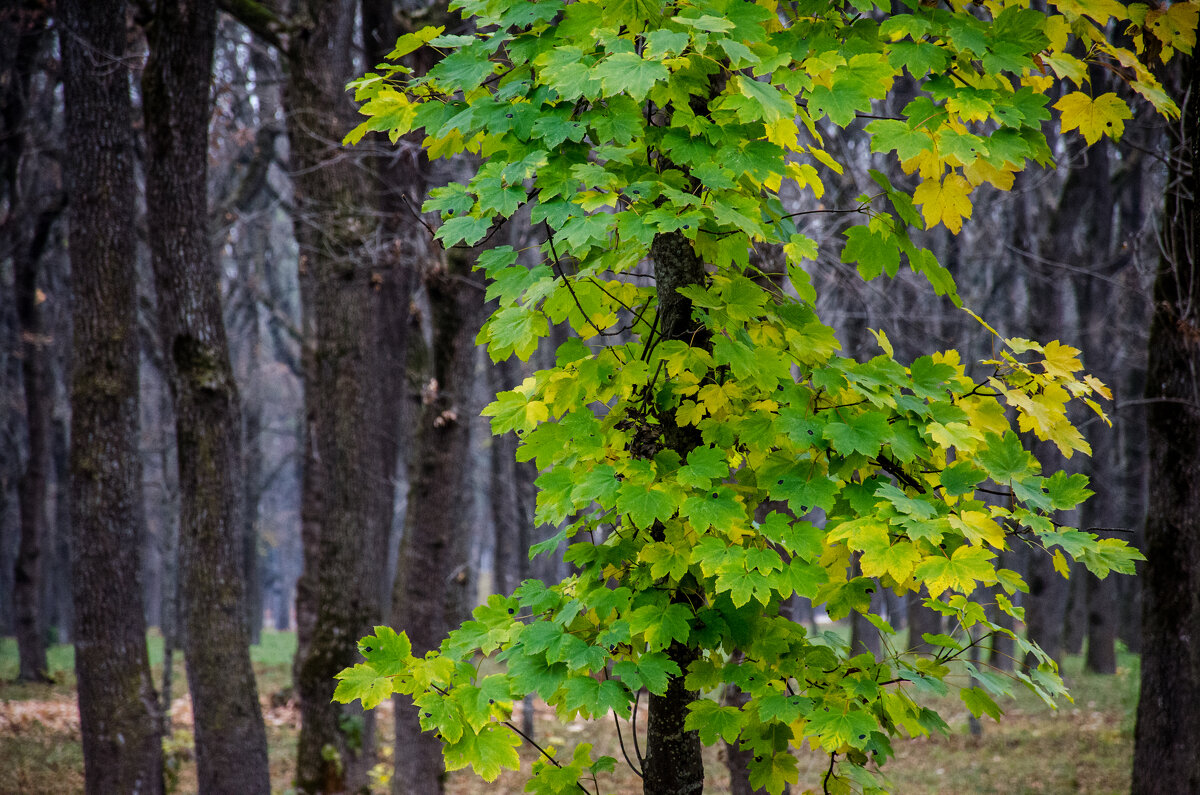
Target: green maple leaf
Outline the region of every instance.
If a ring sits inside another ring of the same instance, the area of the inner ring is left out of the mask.
[[[688,497],[680,507],[680,515],[684,518],[698,531],[703,532],[712,527],[725,528],[744,522],[746,517],[745,508],[735,499],[735,493],[730,487],[722,485],[701,494]]]
[[[419,721],[423,731],[434,731],[440,734],[446,742],[455,743],[461,738],[464,730],[464,721],[460,707],[454,700],[434,690],[428,690],[414,696],[414,704],[419,710]]]
[[[338,681],[332,699],[345,704],[357,699],[361,701],[364,709],[371,709],[392,695],[394,691],[393,679],[389,676],[382,674],[371,665],[361,663],[338,672],[335,677]]]
[[[841,262],[856,262],[860,276],[867,282],[885,272],[891,277],[895,276],[900,264],[900,251],[892,238],[864,225],[857,225],[849,228],[845,233],[847,240],[841,254]]]
[[[750,786],[756,790],[765,790],[771,795],[780,795],[788,784],[798,784],[798,766],[795,758],[790,752],[776,752],[760,759],[751,760],[748,765]]]
[[[670,495],[658,489],[626,480],[622,484],[616,503],[617,510],[629,517],[636,528],[649,528],[656,521],[665,521],[673,516],[676,510],[676,502]]]
[[[697,731],[703,745],[712,745],[719,738],[731,743],[736,742],[747,717],[738,707],[720,705],[710,699],[700,699],[689,704],[689,713],[685,720],[684,729],[690,731]]]
[[[457,742],[446,745],[443,750],[447,772],[470,766],[486,782],[496,781],[503,769],[520,770],[520,759],[516,749],[521,744],[521,738],[512,731],[496,723],[488,723],[477,733],[467,730]]]
[[[988,476],[969,461],[960,461],[944,469],[940,474],[941,483],[945,492],[949,496],[961,496],[969,493]]]
[[[635,660],[621,660],[614,665],[613,674],[619,678],[634,692],[644,686],[651,693],[660,695],[666,692],[670,677],[682,675],[679,666],[663,652],[644,653]]]
[[[378,671],[380,675],[387,676],[401,674],[413,661],[411,643],[405,633],[398,633],[389,626],[378,626],[373,629],[375,634],[362,638],[357,645],[369,665]]]
[[[821,738],[823,747],[829,750],[835,749],[846,743],[860,749],[866,746],[872,733],[878,729],[878,724],[874,717],[866,712],[846,706],[833,705],[818,709],[809,715],[806,731]]]
[[[544,654],[528,653],[519,653],[511,656],[508,661],[509,674],[517,691],[527,693],[536,693],[545,700],[550,700],[555,692],[565,683],[568,674],[566,665],[562,663],[548,663]]]
[[[845,422],[831,422],[825,425],[823,432],[824,438],[828,439],[839,454],[848,455],[855,453],[872,456],[877,454],[889,435],[889,424],[885,415],[879,412],[865,411],[848,417]]]
[[[644,59],[631,52],[613,54],[598,64],[593,68],[593,75],[600,79],[605,92],[609,94],[624,94],[638,101],[644,100],[657,82],[666,80],[669,76],[667,68],[660,62]]]
[[[467,245],[473,245],[481,240],[492,227],[492,221],[490,217],[485,218],[470,216],[462,216],[445,220],[434,236],[447,247],[463,243]]]
[[[686,574],[691,561],[690,550],[681,548],[669,543],[656,542],[646,545],[639,554],[639,558],[644,562],[650,564],[652,577],[659,579],[665,577],[678,581]]]
[[[959,690],[960,697],[973,716],[977,718],[985,714],[998,721],[1004,712],[1000,708],[986,691],[976,687]]]
[[[730,473],[725,452],[710,446],[704,446],[696,448],[688,453],[687,464],[679,469],[677,476],[681,485],[706,489],[710,486],[712,480],[726,477]]]
[[[999,483],[1005,483],[1036,471],[1036,462],[1030,453],[1025,450],[1016,434],[1007,430],[1002,437],[990,432],[984,436],[985,446],[976,454],[976,459],[984,468],[992,479]]]
[[[564,689],[564,705],[568,710],[581,712],[590,716],[598,716],[612,710],[622,717],[629,718],[631,697],[628,690],[619,682],[611,679],[599,681],[589,676],[569,678]]]
[[[668,604],[665,608],[658,605],[644,605],[633,610],[626,616],[632,632],[644,634],[650,652],[665,650],[673,641],[686,642],[691,632],[690,623],[693,613],[687,606],[680,604]]]
[[[913,576],[928,585],[930,596],[935,598],[950,588],[969,595],[974,589],[978,580],[988,585],[997,581],[995,565],[991,562],[996,553],[982,547],[962,546],[949,557],[937,555],[927,558],[914,569]]]
[[[763,122],[772,123],[784,118],[791,118],[795,112],[795,103],[770,84],[757,81],[743,75],[737,75],[735,79],[739,91],[756,105],[759,111],[759,117]]]

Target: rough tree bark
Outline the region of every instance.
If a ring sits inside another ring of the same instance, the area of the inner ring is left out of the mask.
[[[377,495],[384,485],[380,476],[382,455],[376,324],[379,317],[380,281],[373,265],[376,220],[362,209],[372,187],[359,163],[338,145],[354,124],[356,113],[343,87],[351,76],[356,2],[296,0],[288,17],[291,29],[287,50],[288,74],[284,93],[295,200],[294,224],[300,251],[305,321],[315,331],[315,348],[306,354],[305,396],[307,421],[306,487],[306,554],[302,604],[298,594],[298,612],[308,623],[307,636],[297,658],[296,681],[302,715],[296,786],[302,792],[340,792],[364,787],[373,758],[373,717],[352,706],[331,704],[336,673],[360,660],[356,642],[380,618],[381,531]]]
[[[71,375],[71,457],[74,598],[76,622],[75,666],[77,675],[86,791],[98,795],[164,792],[158,706],[150,676],[141,592],[134,506],[141,498],[140,466],[137,447],[138,343],[136,335],[134,157],[124,0],[65,0],[60,4],[67,149],[72,154],[65,162],[71,199],[70,244],[73,295],[74,357]]]
[[[1172,131],[1170,165],[1162,227],[1162,253],[1155,285],[1146,392],[1150,467],[1150,496],[1145,530],[1147,559],[1143,579],[1143,638],[1141,690],[1136,723],[1132,792],[1138,795],[1167,791],[1200,792],[1200,625],[1200,461],[1200,308],[1200,203],[1197,196],[1197,167],[1200,163],[1200,60],[1177,55],[1182,60],[1174,97],[1182,110],[1181,122]]]
[[[207,226],[207,140],[210,78],[216,23],[216,0],[193,0],[187,3],[161,2],[149,29],[150,54],[143,77],[143,104],[149,154],[146,181],[149,238],[157,290],[159,322],[167,374],[173,396],[180,486],[179,591],[185,632],[183,648],[193,707],[200,792],[270,793],[265,731],[251,662],[245,609],[239,397],[229,358],[216,265],[212,258]]]
[[[438,647],[445,635],[468,616],[474,594],[475,578],[469,568],[469,513],[464,507],[469,489],[470,420],[479,412],[470,399],[474,392],[475,338],[482,322],[483,286],[469,278],[473,260],[460,251],[449,251],[447,265],[430,271],[423,278],[432,314],[433,338],[430,379],[422,392],[423,403],[414,452],[406,528],[401,543],[392,607],[392,627],[408,632],[416,655]],[[407,698],[396,698],[396,714],[394,795],[426,795],[443,791],[443,766],[440,740],[420,730],[417,710]]]
[[[698,692],[687,689],[683,676],[671,677],[664,695],[650,695],[647,728],[647,744],[643,770],[643,790],[646,795],[685,795],[703,792],[704,769],[698,732],[683,729],[689,705],[699,697]],[[678,293],[679,288],[704,282],[703,264],[687,239],[680,231],[656,235],[651,248],[657,291],[659,332],[662,340],[680,340],[698,348],[710,345],[708,331],[693,320],[691,300]],[[664,444],[684,457],[700,443],[695,427],[679,427],[667,416],[662,421]],[[691,663],[698,659],[696,650],[674,642],[666,652],[685,675]]]
[[[61,201],[41,208],[37,183],[25,176],[30,166],[23,167],[30,88],[48,19],[48,9],[32,4],[0,13],[0,41],[7,49],[0,57],[0,87],[2,94],[0,137],[8,210],[0,245],[13,262],[15,307],[18,321],[28,458],[18,481],[19,545],[15,562],[12,595],[19,664],[18,679],[24,681],[47,681],[45,581],[49,534],[47,498],[51,467],[53,389],[51,335],[44,298],[39,298],[40,258],[47,245],[50,229],[61,210]]]

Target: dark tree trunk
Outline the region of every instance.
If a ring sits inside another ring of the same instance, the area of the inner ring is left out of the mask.
[[[475,338],[482,322],[483,286],[469,279],[470,264],[460,252],[450,251],[448,266],[431,271],[424,279],[432,314],[433,338],[430,379],[423,391],[423,406],[415,446],[405,532],[401,542],[392,608],[392,626],[408,632],[416,655],[437,647],[448,632],[466,618],[473,601],[475,578],[470,569],[469,483],[470,421],[478,412],[472,401],[474,389]],[[395,769],[392,792],[396,795],[427,795],[443,791],[443,766],[440,741],[420,730],[417,711],[407,698],[396,700]]]
[[[0,244],[13,261],[15,305],[18,323],[28,456],[17,485],[19,513],[19,542],[13,575],[12,601],[19,662],[18,680],[47,681],[45,581],[49,562],[48,488],[51,467],[53,387],[51,345],[53,338],[44,297],[39,298],[39,266],[49,238],[50,229],[62,208],[61,199],[44,207],[38,178],[26,178],[28,172],[37,170],[37,163],[25,163],[25,143],[34,133],[28,130],[31,84],[48,19],[46,7],[32,5],[0,15],[0,43],[6,50],[0,57],[3,102],[0,135],[8,210]]]
[[[1154,291],[1155,307],[1151,325],[1147,382],[1150,476],[1143,589],[1143,636],[1141,692],[1137,715],[1132,789],[1133,793],[1200,792],[1200,592],[1200,383],[1196,371],[1200,355],[1200,208],[1196,194],[1197,168],[1200,163],[1200,60],[1179,55],[1181,73],[1174,94],[1182,110],[1182,120],[1173,133],[1168,184],[1162,232],[1162,254]]]
[[[704,774],[701,743],[698,732],[683,729],[689,706],[700,694],[686,688],[683,675],[670,678],[666,694],[650,696],[643,787],[644,795],[689,795],[703,792]],[[703,265],[687,238],[678,232],[656,235],[651,248],[657,291],[660,332],[662,340],[682,340],[694,346],[707,348],[710,344],[707,331],[693,320],[691,300],[677,292],[681,287],[704,283]],[[666,446],[676,451],[683,459],[700,441],[695,427],[680,427],[664,417],[662,421]],[[685,676],[698,652],[676,642],[666,651]]]
[[[337,672],[361,660],[356,643],[380,617],[380,580],[384,573],[378,495],[382,487],[381,401],[376,347],[380,280],[374,269],[376,222],[362,206],[372,187],[359,163],[337,144],[355,122],[355,111],[343,87],[351,75],[356,2],[307,0],[294,3],[284,103],[288,119],[295,202],[294,222],[299,248],[305,323],[314,333],[315,347],[305,352],[306,439],[304,497],[305,575],[298,587],[297,610],[305,636],[297,657],[296,678],[302,721],[297,757],[297,789],[303,793],[353,791],[365,786],[373,758],[373,714],[331,702]]]
[[[216,0],[196,0],[188,3],[162,2],[149,30],[150,55],[143,78],[143,105],[149,152],[146,184],[149,232],[165,365],[174,401],[181,507],[179,542],[179,598],[186,630],[183,647],[194,714],[199,789],[204,792],[270,793],[265,731],[251,662],[245,610],[239,398],[231,367],[222,315],[218,276],[208,240],[206,187],[209,87],[216,23]]]
[[[158,709],[148,662],[134,506],[142,498],[137,427],[138,379],[138,341],[136,331],[134,158],[128,61],[126,57],[125,1],[65,0],[60,5],[63,39],[73,44],[62,47],[68,158],[65,163],[71,200],[70,249],[72,268],[74,353],[71,377],[71,457],[74,601],[76,621],[75,659],[87,793],[162,793],[164,788]]]

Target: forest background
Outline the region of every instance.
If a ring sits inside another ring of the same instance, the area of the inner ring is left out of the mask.
[[[359,634],[357,617],[339,626],[337,610],[357,610],[440,637],[490,592],[508,593],[527,576],[556,582],[568,568],[559,556],[527,560],[525,549],[556,531],[533,526],[533,468],[514,461],[515,438],[491,438],[479,409],[529,374],[520,363],[492,364],[473,343],[488,307],[485,285],[469,269],[476,252],[439,250],[419,209],[429,189],[462,176],[462,164],[429,165],[413,140],[372,139],[350,150],[339,143],[357,120],[344,84],[386,56],[399,32],[446,16],[445,8],[368,0],[359,3],[227,4],[219,17],[148,5],[24,3],[2,10],[5,186],[0,321],[0,632],[18,636],[18,677],[36,681],[53,672],[45,642],[73,643],[85,626],[128,640],[154,626],[163,637],[163,679],[150,683],[147,665],[131,674],[152,697],[139,725],[152,758],[172,692],[173,651],[189,653],[189,689],[196,700],[196,753],[219,762],[200,791],[267,791],[266,737],[246,716],[259,710],[245,647],[272,630],[298,633],[293,684],[304,726],[296,755],[298,780],[319,778],[325,749],[357,736],[351,780],[369,779],[377,728],[368,716],[352,724],[327,700],[339,662],[322,659],[323,632]],[[1165,418],[1171,443],[1195,451],[1192,396],[1146,392],[1153,284],[1164,258],[1163,198],[1195,178],[1171,169],[1171,125],[1147,110],[1127,122],[1121,141],[1084,148],[1077,135],[1053,139],[1058,168],[1021,174],[1010,192],[982,190],[964,233],[931,232],[925,242],[954,275],[964,300],[1008,336],[1061,340],[1082,350],[1085,366],[1113,389],[1112,430],[1092,419],[1079,422],[1095,455],[1066,463],[1050,445],[1038,449],[1047,470],[1085,466],[1096,494],[1072,521],[1143,545],[1149,488],[1165,474],[1153,469],[1146,410],[1171,401],[1186,417]],[[905,361],[931,349],[958,348],[967,362],[989,358],[991,342],[975,322],[907,276],[865,283],[835,252],[823,249],[809,269],[826,318],[851,356],[870,357],[882,329]],[[1004,565],[1024,573],[1027,633],[1054,656],[1085,651],[1089,671],[1116,673],[1118,647],[1143,649],[1143,578],[1060,577],[1045,559],[1017,552]],[[137,427],[136,448],[121,446],[125,514],[90,511],[71,487],[72,361],[104,361],[106,335],[86,333],[108,322],[123,323],[123,368],[140,376],[104,430]],[[897,171],[851,131],[829,135],[848,171],[828,184],[821,208],[854,208],[874,169]],[[70,288],[121,270],[122,288],[81,327]],[[872,607],[893,622],[936,633],[938,616],[883,589]],[[92,166],[123,203],[115,208],[80,201],[81,175],[68,191],[67,172]],[[1195,525],[1178,534],[1177,570],[1158,575],[1186,593],[1197,556]],[[88,561],[131,575],[117,602],[105,588],[87,590]],[[229,704],[239,730],[204,736],[203,705]],[[487,242],[523,249],[539,242],[535,227],[510,222]],[[805,230],[816,239],[838,234],[850,219],[821,212]],[[1176,657],[1183,704],[1196,687],[1194,657]],[[98,535],[80,535],[88,522],[109,523],[113,547],[85,549]],[[184,351],[162,343],[182,328],[211,348]],[[205,606],[245,604],[244,613],[210,625]],[[852,621],[851,643],[879,643],[869,622]],[[1195,617],[1167,612],[1150,624],[1163,634]],[[211,451],[207,476],[182,464],[196,448]],[[767,250],[756,264],[767,272],[783,270],[783,253]],[[120,156],[111,162],[88,139],[99,130]],[[104,245],[67,245],[89,228],[108,238]],[[1188,59],[1179,58],[1167,86],[1184,87]],[[795,618],[815,625],[822,620],[797,599]],[[341,274],[354,292],[328,288],[325,273]],[[429,767],[392,781],[437,780]],[[72,96],[99,115],[71,116]],[[1175,460],[1171,475],[1189,478],[1195,466]],[[1098,72],[1092,81],[1121,92],[1120,82]],[[198,152],[179,131],[191,129],[205,142]],[[200,515],[213,519],[225,535],[207,535]],[[1012,650],[988,650],[1002,669]],[[530,369],[552,356],[552,347],[534,354]],[[1192,365],[1196,350],[1186,345],[1176,354]],[[72,262],[93,253],[86,275]],[[338,602],[348,592],[368,606]],[[204,46],[214,57],[209,84]]]

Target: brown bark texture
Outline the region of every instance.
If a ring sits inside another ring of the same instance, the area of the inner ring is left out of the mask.
[[[135,505],[141,498],[141,473],[137,446],[138,344],[136,335],[134,153],[132,136],[129,63],[126,59],[125,1],[121,0],[65,0],[59,5],[65,100],[68,180],[71,202],[69,241],[72,271],[74,346],[71,386],[72,421],[70,458],[74,598],[76,622],[75,658],[87,794],[163,793],[163,769],[157,702],[150,676],[140,584],[139,541],[136,536]]]
[[[351,61],[356,3],[304,1],[291,8],[287,82],[284,93],[295,195],[294,226],[300,252],[303,309],[313,345],[305,354],[306,441],[304,487],[305,574],[298,586],[297,612],[306,636],[297,657],[296,678],[302,721],[298,750],[296,787],[302,793],[355,791],[366,785],[366,773],[373,762],[372,715],[364,715],[359,707],[331,703],[337,673],[361,660],[356,643],[380,617],[380,579],[384,573],[378,493],[386,485],[381,477],[382,443],[377,432],[381,423],[375,326],[379,316],[380,284],[371,259],[378,223],[362,206],[372,187],[356,159],[338,144],[357,116],[343,85],[353,74]]]
[[[143,106],[149,154],[146,183],[149,238],[156,284],[160,334],[174,406],[180,490],[179,593],[185,631],[183,647],[195,720],[195,740],[200,792],[270,793],[266,737],[249,650],[249,637],[245,613],[240,404],[223,323],[218,273],[211,253],[207,225],[207,138],[210,84],[217,9],[214,0],[191,0],[185,3],[161,2],[149,29],[150,54],[143,77]]]
[[[1181,63],[1174,95],[1183,115],[1172,131],[1170,166],[1162,226],[1162,254],[1155,285],[1146,392],[1151,487],[1145,529],[1146,557],[1143,580],[1143,623],[1140,697],[1137,714],[1132,789],[1136,795],[1166,792],[1200,792],[1200,569],[1200,347],[1200,204],[1197,200],[1197,166],[1200,162],[1200,61],[1180,55]]]

